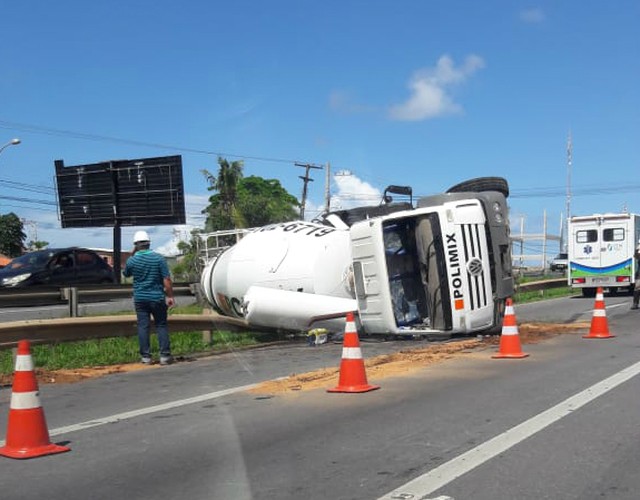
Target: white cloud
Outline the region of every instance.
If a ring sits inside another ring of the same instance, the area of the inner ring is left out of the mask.
[[[541,8],[531,8],[520,11],[519,17],[523,21],[527,23],[533,23],[531,24],[540,23],[545,20],[545,15]]]
[[[342,171],[333,176],[332,189],[330,208],[333,211],[347,209],[361,206],[374,205],[379,204],[382,198],[381,191],[362,180],[349,171]],[[323,213],[325,208],[325,200],[316,202],[308,198],[305,209],[305,220],[311,220],[317,217]]]
[[[331,197],[331,206],[332,210],[346,209],[360,206],[373,205],[379,204],[382,198],[381,191],[351,173],[333,176],[334,184],[337,190]]]
[[[451,57],[443,54],[439,59],[435,67],[417,71],[410,80],[409,87],[412,91],[411,95],[405,102],[391,107],[388,114],[392,119],[402,121],[419,121],[462,112],[462,107],[453,101],[448,92],[451,86],[463,83],[478,70],[485,66],[484,60],[479,56],[471,55],[466,58],[463,64],[457,67]]]

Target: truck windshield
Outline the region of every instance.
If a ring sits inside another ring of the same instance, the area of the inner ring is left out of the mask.
[[[392,220],[384,223],[383,230],[386,260],[389,280],[389,286],[396,324],[400,327],[425,327],[444,329],[451,329],[451,312],[444,264],[442,238],[436,213],[419,216]]]

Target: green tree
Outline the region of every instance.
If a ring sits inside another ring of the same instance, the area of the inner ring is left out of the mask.
[[[37,240],[36,241],[30,240],[27,245],[28,249],[31,251],[41,250],[47,248],[50,242]]]
[[[205,225],[205,231],[212,231],[243,227],[243,222],[240,217],[237,210],[237,186],[242,177],[243,161],[238,161],[228,162],[226,159],[219,157],[218,162],[219,167],[216,177],[207,170],[202,170],[209,184],[208,190],[217,192],[218,193],[210,198],[210,205],[206,208],[207,218]]]
[[[19,217],[14,213],[8,213],[10,214],[0,215],[0,253],[12,258],[16,257],[22,254],[24,249],[24,241],[26,237],[23,224]]]
[[[278,180],[253,176],[240,179],[237,189],[237,207],[247,227],[257,227],[273,223],[290,221],[299,218],[299,203],[297,199],[283,188]]]
[[[181,256],[177,264],[172,267],[172,274],[181,281],[194,282],[198,281],[198,277],[201,271],[201,263],[199,259],[199,239],[198,235],[201,231],[198,229],[191,230],[191,238],[189,242],[182,241],[178,242],[178,246]]]
[[[229,163],[225,158],[218,158],[219,169],[216,177],[206,170],[202,170],[209,184],[208,190],[217,192],[209,197],[209,206],[203,211],[207,215],[204,230],[208,232],[239,228],[256,227],[272,223],[289,221],[299,217],[299,203],[295,197],[287,192],[281,185],[279,181],[274,179],[266,179],[256,176],[242,177],[242,162],[237,161]]]

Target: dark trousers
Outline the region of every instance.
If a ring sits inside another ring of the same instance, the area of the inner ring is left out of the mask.
[[[164,300],[155,302],[145,301],[135,301],[135,307],[137,318],[137,326],[140,354],[143,357],[150,357],[150,329],[151,317],[153,317],[157,333],[161,357],[167,357],[171,355],[170,341],[168,329],[167,311],[168,309]]]

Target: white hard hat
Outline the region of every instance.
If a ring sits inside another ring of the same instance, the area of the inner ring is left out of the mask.
[[[151,241],[147,232],[143,230],[135,232],[133,240],[134,244],[140,242],[146,242]]]

